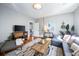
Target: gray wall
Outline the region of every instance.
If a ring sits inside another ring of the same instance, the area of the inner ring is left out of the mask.
[[[75,30],[75,34],[76,32],[78,36],[79,34],[79,8],[77,8],[73,14],[74,14],[74,20]]]

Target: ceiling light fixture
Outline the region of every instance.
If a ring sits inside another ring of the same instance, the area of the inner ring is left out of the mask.
[[[34,3],[33,6],[34,9],[41,9],[42,7],[40,3]]]

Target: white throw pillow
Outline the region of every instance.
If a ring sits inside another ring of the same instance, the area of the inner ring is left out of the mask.
[[[16,45],[20,45],[23,44],[23,39],[19,38],[20,39],[16,39]]]
[[[74,41],[75,40],[70,39],[68,42],[69,45],[71,46]]]
[[[79,37],[75,37],[75,38],[74,42],[79,45]]]
[[[76,39],[76,36],[72,36],[71,39]]]
[[[68,42],[71,37],[71,35],[64,35],[64,36],[63,40],[68,43]]]

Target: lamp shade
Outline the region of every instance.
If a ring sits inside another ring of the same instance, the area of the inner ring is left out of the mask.
[[[34,3],[33,6],[34,9],[41,9],[42,7],[40,3]]]

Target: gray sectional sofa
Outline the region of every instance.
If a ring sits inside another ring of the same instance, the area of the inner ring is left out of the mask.
[[[79,56],[78,54],[79,54],[79,36],[71,36],[71,38],[68,40],[68,42],[66,42],[64,41],[62,42],[62,48],[63,48],[64,56]],[[78,53],[77,55],[76,55],[76,53],[75,53],[78,50],[77,54]],[[76,44],[74,45],[74,44]],[[75,54],[74,53],[75,53]]]
[[[63,49],[63,52],[64,56],[72,56],[72,54],[73,50],[71,50],[69,44],[63,41],[61,41],[58,39],[56,38],[58,37],[54,37],[53,39],[52,37],[51,45],[58,47]],[[77,43],[79,42],[77,41],[76,41]]]

